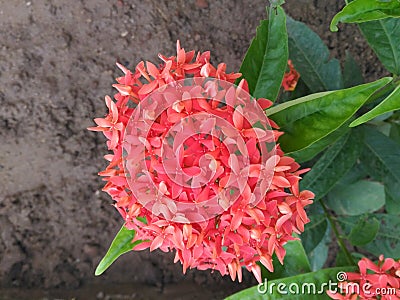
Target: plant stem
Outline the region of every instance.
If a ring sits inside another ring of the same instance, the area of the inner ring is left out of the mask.
[[[336,237],[338,244],[341,249],[344,253],[349,264],[352,265],[356,265],[356,264],[351,255],[351,254],[346,247],[340,235],[336,224],[329,212],[328,209],[324,203],[322,199],[321,198],[320,203],[330,224]]]

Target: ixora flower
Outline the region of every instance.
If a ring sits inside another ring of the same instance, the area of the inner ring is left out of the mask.
[[[288,63],[289,71],[284,74],[284,77],[282,83],[282,87],[283,87],[285,91],[294,91],[297,85],[300,75],[295,69],[291,60],[289,60]]]
[[[103,190],[111,196],[128,229],[136,230],[134,250],[149,250],[176,251],[175,262],[181,261],[184,273],[189,268],[218,270],[222,275],[230,274],[232,280],[242,280],[242,266],[253,273],[261,283],[261,270],[257,262],[261,262],[269,271],[273,271],[272,257],[274,253],[282,264],[285,254],[284,243],[295,239],[292,233],[301,233],[308,220],[304,207],[312,203],[314,193],[299,190],[300,175],[305,172],[294,159],[286,156],[276,142],[281,134],[276,124],[267,118],[263,111],[273,103],[266,99],[254,99],[248,93],[247,83],[243,78],[237,86],[233,83],[240,77],[240,73],[226,73],[226,65],[222,63],[215,67],[210,62],[210,52],[198,53],[185,51],[177,42],[177,56],[168,57],[159,55],[163,63],[158,67],[150,62],[140,62],[133,72],[117,63],[125,76],[117,78],[115,101],[107,96],[105,101],[109,111],[105,118],[98,118],[93,121],[99,126],[88,128],[94,131],[102,131],[107,138],[107,146],[112,153],[105,156],[110,165],[99,174],[107,182]]]
[[[400,262],[390,258],[385,259],[383,255],[380,255],[377,264],[376,264],[367,258],[362,258],[358,263],[359,273],[347,272],[347,280],[349,281],[339,283],[339,289],[342,293],[335,293],[331,291],[326,292],[333,299],[387,299],[389,300],[400,299]]]

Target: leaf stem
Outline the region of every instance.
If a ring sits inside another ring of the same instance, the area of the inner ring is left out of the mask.
[[[349,251],[346,247],[341,236],[340,236],[336,223],[333,219],[328,210],[328,209],[322,199],[321,198],[320,203],[330,224],[336,237],[338,245],[344,253],[349,264],[352,265],[356,265],[356,264],[352,257],[350,252]]]

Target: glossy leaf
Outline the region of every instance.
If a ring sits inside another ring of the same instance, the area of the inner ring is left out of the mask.
[[[378,182],[364,180],[360,180],[352,184],[345,184],[336,186],[328,195],[326,204],[339,215],[345,215],[354,216],[376,211],[385,205],[385,197],[384,186]]]
[[[376,218],[368,219],[363,216],[363,217],[359,218],[357,222],[353,228],[352,228],[350,233],[347,238],[350,242],[353,245],[357,246],[361,246],[366,244],[372,241],[376,236],[379,230],[380,224],[378,220]]]
[[[312,190],[315,194],[315,200],[319,200],[327,194],[344,175],[348,173],[355,164],[361,152],[362,143],[353,142],[360,138],[360,132],[351,132],[340,139],[328,149],[314,165],[310,172],[308,172],[300,183],[302,189]]]
[[[312,94],[307,95],[300,98],[290,100],[267,109],[266,112],[267,116],[275,114],[283,111],[284,110],[296,105],[301,105],[299,104],[315,100],[333,93],[335,91],[326,91],[324,92],[320,92]]]
[[[286,27],[286,17],[282,7],[271,8],[269,15],[270,20],[263,20],[257,30],[256,36],[253,40],[248,50],[241,66],[240,71],[248,82],[250,94],[257,98],[266,98],[275,101],[280,89],[283,77],[287,66],[288,56],[288,41]]]
[[[387,1],[383,0],[354,0],[348,4],[338,13],[334,17],[331,22],[330,27],[331,31],[338,31],[337,25],[339,22],[348,23],[361,23],[369,21],[384,19],[390,17],[400,17],[400,2],[395,0],[391,0]]]
[[[382,254],[386,257],[390,257],[396,259],[400,259],[400,235],[398,234],[400,230],[400,219],[398,216],[385,214],[378,214],[370,214],[364,217],[367,223],[373,222],[374,219],[377,219],[380,225],[379,229],[375,237],[372,241],[367,244],[362,246],[361,248],[377,256]],[[346,234],[350,233],[352,228],[358,223],[359,217],[343,217],[338,219],[339,223],[341,224],[342,228]]]
[[[302,163],[308,161],[312,159],[317,155],[328,147],[336,142],[343,136],[350,131],[349,126],[350,122],[346,122],[332,133],[328,135],[314,143],[300,150],[287,153],[289,155],[294,158],[297,162]]]
[[[347,88],[359,85],[364,83],[364,80],[360,67],[353,57],[350,53],[350,52],[346,50],[346,54],[344,66],[343,75],[344,88]]]
[[[392,111],[400,109],[400,86],[398,86],[391,94],[375,107],[371,110],[365,114],[353,121],[349,126],[354,127],[364,123],[377,117]]]
[[[388,71],[397,75],[400,75],[400,18],[392,18],[359,24],[361,30],[368,43],[377,55],[379,59]]]
[[[280,144],[283,150],[288,153],[300,150],[305,148],[327,136],[336,130],[351,118],[355,113],[368,99],[375,91],[390,82],[391,78],[383,78],[374,82],[343,90],[326,93],[320,93],[283,103],[267,110],[267,115],[278,124],[285,133],[280,139]]]
[[[325,269],[314,272],[299,275],[271,281],[267,281],[260,285],[243,290],[226,298],[226,300],[263,300],[286,299],[309,300],[317,300],[330,299],[326,293],[327,286],[329,282],[333,283],[337,282],[337,274],[340,272],[348,272],[355,271],[356,267],[340,267],[334,268]],[[277,290],[279,283],[281,288]],[[313,292],[313,287],[315,287],[315,292]],[[296,290],[296,286],[298,287],[298,291]]]
[[[119,256],[132,250],[133,247],[142,241],[138,241],[131,243],[135,235],[135,230],[129,230],[123,225],[120,230],[115,237],[111,244],[109,249],[106,254],[100,262],[95,271],[96,276],[100,275],[108,269],[108,268]]]
[[[312,92],[316,92],[330,90],[335,90],[343,88],[341,71],[339,61],[336,59],[330,59],[330,54],[328,49],[319,36],[303,23],[298,21],[294,21],[291,17],[287,17],[287,26],[289,42],[289,56],[293,63],[296,69],[300,74],[302,79]]]

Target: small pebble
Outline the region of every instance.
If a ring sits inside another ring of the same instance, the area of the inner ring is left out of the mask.
[[[208,1],[206,0],[196,0],[196,5],[199,9],[200,8],[204,9],[208,7]]]
[[[128,31],[124,31],[120,34],[121,36],[122,37],[126,37],[128,35]]]

